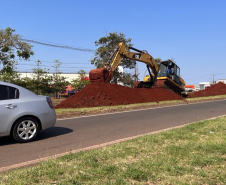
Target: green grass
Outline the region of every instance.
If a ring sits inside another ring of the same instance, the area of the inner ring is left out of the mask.
[[[58,105],[59,103],[65,100],[65,98],[61,98],[59,99],[53,98],[55,99],[51,99],[52,102],[54,106]]]
[[[226,97],[226,95],[217,95],[215,96],[211,96],[201,97],[191,98],[187,98],[186,101],[190,101],[205,100],[212,100],[221,99],[225,99]]]
[[[158,104],[162,105],[167,104],[178,103],[182,103],[185,101],[177,100],[169,101],[164,101],[156,103],[156,102],[141,103],[135,104],[122,105],[112,106],[106,106],[96,107],[80,108],[69,108],[59,109],[55,109],[56,113],[59,114],[75,112],[84,112],[88,113],[91,112],[105,110],[103,111],[110,110],[116,110],[132,108],[137,107],[135,108],[139,107],[150,106]]]
[[[150,135],[143,136],[138,138],[114,145],[98,149],[70,154],[57,159],[53,159],[43,162],[36,166],[12,171],[0,175],[0,183],[3,184],[64,184],[226,184],[226,116],[212,120],[204,121],[191,124],[184,127]]]

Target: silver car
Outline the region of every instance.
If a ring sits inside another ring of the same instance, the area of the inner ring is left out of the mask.
[[[51,100],[48,96],[43,96],[37,95],[30,91],[22,87],[13,84],[0,81],[0,137],[3,136],[11,135],[16,141],[21,142],[28,142],[34,140],[38,134],[39,130],[43,130],[54,126],[56,121],[56,115]]]

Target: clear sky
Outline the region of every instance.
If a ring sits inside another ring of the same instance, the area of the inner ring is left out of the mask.
[[[135,48],[142,50],[146,50],[155,58],[160,58],[164,60],[173,58],[181,69],[181,75],[185,80],[187,84],[198,84],[199,82],[212,81],[214,75],[215,79],[226,79],[226,0],[117,0],[42,0],[0,0],[1,8],[0,15],[1,19],[0,24],[1,29],[8,27],[15,29],[17,34],[21,35],[25,38],[62,44],[81,48],[96,49],[95,41],[110,32],[121,32],[125,34],[127,38],[131,38]],[[36,44],[32,44],[35,55],[31,57],[31,61],[27,62],[21,61],[18,66],[18,70],[23,71],[29,71],[33,68],[36,60],[41,59],[43,67],[53,70],[51,62],[57,59],[62,62],[61,71],[65,72],[76,72],[82,68],[87,72],[95,67],[90,64],[90,60],[94,57],[94,53],[70,50],[51,47]],[[144,77],[146,69],[145,64],[139,63],[138,66],[140,80]]]

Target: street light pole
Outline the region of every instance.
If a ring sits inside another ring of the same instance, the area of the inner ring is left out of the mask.
[[[213,75],[213,85],[214,83],[214,76],[216,75]]]

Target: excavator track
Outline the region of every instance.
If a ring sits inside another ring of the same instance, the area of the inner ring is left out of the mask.
[[[171,80],[167,78],[168,79],[165,79],[157,80],[156,84],[153,85],[152,88],[165,88],[169,89],[178,94],[180,94],[185,90],[179,86],[174,82]]]
[[[184,89],[175,83],[175,82],[168,78],[164,78],[166,79],[158,79],[154,84],[149,82],[137,81],[134,83],[134,88],[165,88],[169,89],[174,92],[180,95],[181,95],[181,94],[184,90]]]

